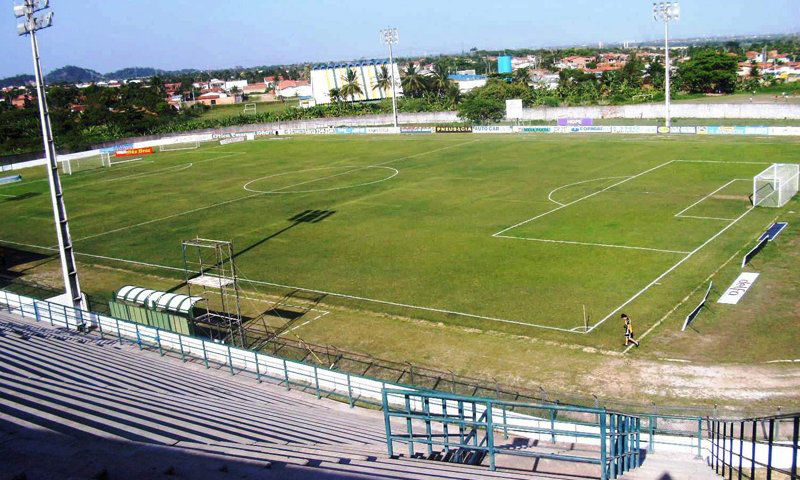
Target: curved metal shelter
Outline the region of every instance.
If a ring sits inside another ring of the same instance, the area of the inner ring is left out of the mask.
[[[195,304],[205,299],[201,297],[191,296],[147,289],[143,287],[133,286],[128,285],[119,289],[114,296],[115,301],[122,301],[143,306],[147,308],[184,315],[190,314]]]

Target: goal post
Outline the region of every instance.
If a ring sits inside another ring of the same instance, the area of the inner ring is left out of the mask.
[[[159,145],[159,152],[165,152],[185,150],[195,149],[199,148],[199,141],[192,137],[186,137],[169,144]]]
[[[800,185],[800,164],[774,164],[754,177],[753,186],[753,205],[759,207],[767,207],[780,208],[787,204],[798,192]]]
[[[83,171],[96,169],[110,166],[110,158],[108,153],[100,153],[99,154],[86,157],[65,159],[59,158],[58,161],[58,165],[60,172],[67,175],[71,175]]]

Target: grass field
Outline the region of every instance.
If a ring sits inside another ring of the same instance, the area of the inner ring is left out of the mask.
[[[244,113],[244,105],[252,102],[244,102],[240,104],[226,105],[218,105],[212,107],[200,116],[201,119],[213,119],[230,117],[240,115]],[[278,111],[282,111],[290,107],[295,107],[299,104],[297,100],[290,99],[283,102],[262,102],[256,103],[258,113]]]
[[[770,290],[755,289],[751,297],[759,302],[759,322],[752,321],[754,305],[715,306],[700,316],[694,331],[679,333],[683,317],[698,301],[712,274],[716,285],[713,302],[738,274],[741,255],[775,218],[797,220],[798,199],[782,209],[750,208],[751,178],[772,162],[799,163],[800,153],[795,139],[711,138],[438,135],[434,136],[338,137],[292,137],[157,154],[138,162],[78,173],[63,179],[73,238],[81,262],[99,266],[85,274],[87,290],[106,295],[127,283],[166,289],[181,283],[181,241],[197,236],[234,241],[237,263],[249,298],[272,300],[302,289],[315,307],[292,332],[311,342],[332,343],[399,360],[415,356],[435,363],[463,353],[431,350],[417,337],[429,327],[413,323],[422,320],[448,328],[470,348],[487,348],[496,372],[515,364],[499,362],[512,339],[531,338],[549,345],[573,345],[599,351],[623,352],[619,313],[632,316],[637,334],[647,337],[641,351],[696,360],[736,361],[750,335],[757,349],[743,356],[753,362],[797,357],[800,335],[790,319],[796,318],[796,299],[780,294],[798,283],[796,270],[788,270],[789,279],[763,278]],[[38,251],[55,243],[44,171],[23,171],[24,182],[0,189],[0,220],[6,225],[0,239],[7,246]],[[778,242],[754,266],[772,269],[785,253]],[[570,349],[553,352],[567,362],[592,363]],[[247,305],[251,316],[271,307],[264,301]],[[796,243],[796,226],[783,238]]]

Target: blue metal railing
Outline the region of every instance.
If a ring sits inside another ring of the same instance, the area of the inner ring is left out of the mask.
[[[417,456],[416,445],[422,445],[431,459],[440,454],[459,463],[469,454],[479,461],[488,456],[490,470],[496,469],[496,456],[509,455],[599,465],[602,480],[612,479],[640,466],[641,421],[638,417],[607,411],[603,409],[544,404],[538,405],[484,398],[429,392],[384,389],[383,394],[383,407],[389,456],[394,456],[394,443],[406,444],[409,457]],[[498,444],[495,432],[501,432],[506,440],[510,435],[538,439],[547,439],[554,443],[560,440],[580,438],[583,442],[597,445],[597,449],[586,448],[583,456],[562,454]],[[594,418],[596,423],[559,421],[552,420],[559,413]],[[406,428],[402,431],[394,431],[391,419],[399,419]],[[414,423],[424,424],[424,431],[414,430]],[[441,447],[441,452],[434,452],[434,447]]]
[[[736,420],[709,419],[710,455],[710,466],[722,477],[753,480],[757,478],[798,480],[798,445],[800,434],[800,413]]]

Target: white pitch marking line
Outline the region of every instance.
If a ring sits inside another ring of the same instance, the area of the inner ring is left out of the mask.
[[[555,193],[563,189],[568,187],[582,184],[600,180],[615,179],[624,178],[628,178],[628,176],[616,176],[614,177],[604,177],[586,180],[566,185],[561,186],[551,191],[548,195],[548,200],[549,200],[561,206],[565,206],[566,205],[553,199],[552,196]]]
[[[736,219],[728,218],[717,217],[697,216],[685,215],[681,215],[681,216],[677,218],[685,218],[696,219],[709,220],[726,221],[730,222]]]
[[[72,240],[75,242],[95,238],[122,231],[143,226],[154,223],[212,208],[264,195],[263,193],[257,193],[248,195],[185,211],[123,227],[75,239]],[[373,165],[374,166],[380,166],[397,161],[413,158],[464,145],[476,142],[476,139],[471,141],[452,145],[428,151]],[[298,184],[280,188],[280,190],[297,186]]]
[[[676,217],[681,217],[683,213],[691,209],[716,194],[730,185],[738,181],[751,181],[746,179],[733,179],[704,197],[674,215]],[[693,217],[696,218],[701,218],[699,217]]]
[[[761,162],[739,161],[722,161],[700,160],[675,160],[675,162],[690,163],[703,163],[726,164],[737,164],[760,165],[771,165],[775,162]]]
[[[741,248],[730,257],[704,280],[701,282],[688,294],[653,325],[639,337],[639,340],[643,339],[653,331],[697,292],[701,288],[705,287],[707,283],[713,279],[723,268],[736,258],[740,256],[741,252],[744,251],[747,246]],[[630,345],[622,352],[627,353],[634,345]],[[779,218],[777,217],[766,226],[768,226],[774,223]]]
[[[586,199],[590,198],[629,181],[661,168],[674,162],[674,159],[652,168],[613,184],[603,189],[590,194],[563,205],[550,210],[531,218],[506,228],[492,235],[492,236],[496,237],[508,231],[531,222],[538,219],[567,207]]]
[[[502,238],[523,240],[530,241],[550,243],[556,243],[576,245],[611,248],[650,251],[655,252],[677,254],[687,254],[691,252],[687,251],[682,251],[661,249],[645,247],[640,247],[620,245],[597,243],[572,241],[548,239],[521,237],[501,235],[495,235],[496,238]]]
[[[466,317],[524,326],[571,333],[576,333],[569,329],[510,320],[430,307],[412,305],[389,301],[332,292],[282,284],[253,280],[247,280],[254,284],[299,290],[307,292],[316,293],[337,297],[405,308]],[[137,265],[163,269],[172,271],[185,272],[181,268],[98,255],[76,252],[74,255]],[[28,244],[0,239],[1,243],[31,247],[51,251],[57,251],[57,248]]]
[[[10,197],[13,198],[19,195],[14,195],[0,194],[0,196],[6,197]]]
[[[695,249],[642,289],[590,328],[587,333],[589,333],[599,326],[647,291],[653,286],[693,256],[703,248],[724,233],[748,214],[753,211],[754,207],[749,207],[745,212]]]

